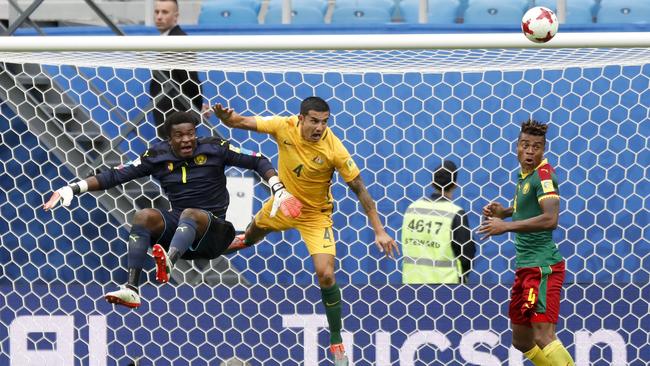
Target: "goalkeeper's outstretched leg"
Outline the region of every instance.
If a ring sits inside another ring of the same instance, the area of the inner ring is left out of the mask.
[[[128,256],[128,279],[127,284],[114,291],[108,293],[104,296],[108,302],[133,308],[140,306],[139,286],[141,273],[147,254],[148,248],[152,246],[152,252],[156,265],[156,278],[158,282],[165,283],[169,281],[174,264],[181,258],[188,259],[213,259],[222,254],[234,237],[235,232],[232,224],[208,211],[197,209],[173,210],[164,212],[154,209],[146,209],[137,212],[134,218],[134,223],[129,237]]]

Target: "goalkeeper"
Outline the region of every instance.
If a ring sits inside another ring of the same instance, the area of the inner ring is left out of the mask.
[[[305,243],[312,258],[320,287],[330,331],[330,350],[335,360],[335,365],[347,365],[347,358],[343,347],[341,333],[341,292],[335,281],[335,241],[332,229],[332,216],[333,204],[330,189],[334,170],[338,171],[359,199],[375,233],[375,242],[380,250],[393,258],[393,250],[398,251],[396,243],[386,232],[377,213],[374,201],[365,187],[358,168],[342,143],[327,126],[330,115],[329,106],[322,98],[310,97],[302,101],[299,115],[287,117],[245,117],[217,103],[213,108],[215,115],[228,127],[268,133],[276,140],[279,152],[279,176],[295,196],[288,201],[299,199],[304,205],[300,218],[288,217],[285,213],[272,217],[272,201],[267,201],[251,222],[244,235],[236,237],[228,252],[253,245],[270,232],[297,229]]]
[[[301,204],[292,198],[291,212],[281,203],[292,197],[279,180],[276,172],[268,159],[254,152],[245,152],[216,137],[196,138],[196,127],[199,122],[198,116],[189,112],[174,112],[167,119],[164,126],[169,137],[167,141],[159,142],[152,146],[134,162],[121,168],[109,170],[56,190],[42,208],[46,210],[52,209],[60,202],[65,206],[70,205],[73,196],[89,191],[104,190],[141,177],[152,176],[159,181],[171,204],[171,210],[164,211],[153,208],[147,208],[137,211],[134,216],[128,242],[128,282],[118,290],[106,294],[105,298],[108,302],[134,308],[140,306],[141,302],[138,289],[140,276],[149,248],[153,245],[152,251],[156,265],[156,279],[162,283],[168,282],[174,264],[179,258],[190,259],[212,259],[221,255],[235,237],[235,231],[231,223],[224,220],[229,203],[229,196],[226,186],[225,166],[232,166],[253,169],[270,184],[275,197],[272,214],[280,207],[286,216],[297,217],[300,213]]]

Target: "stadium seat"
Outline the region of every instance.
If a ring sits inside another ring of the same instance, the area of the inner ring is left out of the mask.
[[[291,24],[324,24],[324,13],[318,8],[310,6],[304,6],[298,5],[296,6],[292,6],[291,17]],[[268,9],[265,19],[265,24],[282,24],[282,7],[275,6]]]
[[[253,10],[258,14],[263,0],[202,0],[202,7],[210,6],[214,4],[218,4],[222,6],[232,6],[247,7]]]
[[[291,0],[291,4],[294,11],[296,7],[311,7],[320,9],[322,12],[324,14],[328,6],[328,0]],[[284,0],[269,0],[269,10],[278,7],[282,7]]]
[[[387,10],[392,13],[396,5],[396,0],[336,0],[335,5],[337,8],[354,7],[365,7],[369,6],[388,9]]]
[[[499,25],[519,25],[523,14],[523,10],[518,4],[498,3],[492,0],[475,0],[470,3],[464,14],[463,18],[465,24],[476,24]]]
[[[227,4],[228,3],[204,3],[200,12],[198,20],[198,25],[220,25],[253,24],[258,24],[257,13],[251,8],[247,6]]]
[[[534,0],[499,0],[490,2],[495,5],[498,4],[500,6],[504,5],[509,6],[518,6],[524,11],[530,8],[534,4]],[[485,2],[484,0],[461,0],[461,3],[466,3],[467,7],[471,7],[474,3],[478,3]]]
[[[458,11],[459,3],[455,0],[429,0],[428,5],[428,23],[437,24],[451,24],[455,23],[458,16]],[[418,23],[419,19],[419,0],[402,0],[399,5],[401,14],[405,23]]]
[[[634,0],[602,0],[600,4],[600,9],[598,13],[597,20],[598,23],[650,23],[650,3],[646,1]]]
[[[348,7],[342,7],[334,9],[331,22],[333,24],[374,24],[389,23],[391,20],[391,14],[387,9],[373,6],[350,6]]]
[[[566,10],[567,12],[565,22],[569,24],[588,24],[593,22],[595,15],[595,9],[596,3],[592,0],[568,0]],[[536,0],[534,5],[547,7],[557,13],[557,0]]]

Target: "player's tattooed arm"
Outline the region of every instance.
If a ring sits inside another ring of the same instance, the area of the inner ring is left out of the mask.
[[[351,181],[347,183],[348,185],[356,195],[364,210],[368,218],[375,233],[375,242],[381,252],[384,252],[388,256],[395,258],[394,251],[399,254],[399,248],[393,239],[386,232],[377,212],[375,203],[367,190],[363,181],[360,175],[359,175]]]

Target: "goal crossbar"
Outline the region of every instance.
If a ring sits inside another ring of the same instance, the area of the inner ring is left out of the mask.
[[[627,48],[650,47],[650,32],[571,33],[566,32],[557,34],[550,42],[541,44],[531,42],[519,33],[447,34],[382,34],[360,35],[356,34],[334,35],[330,34],[310,35],[245,35],[168,37],[146,36],[111,37],[95,37],[73,36],[48,37],[46,42],[40,37],[10,37],[0,40],[0,52],[46,51],[156,51],[160,52],[207,51],[311,50],[376,50],[439,49],[494,49],[517,48],[527,49],[540,48]]]

